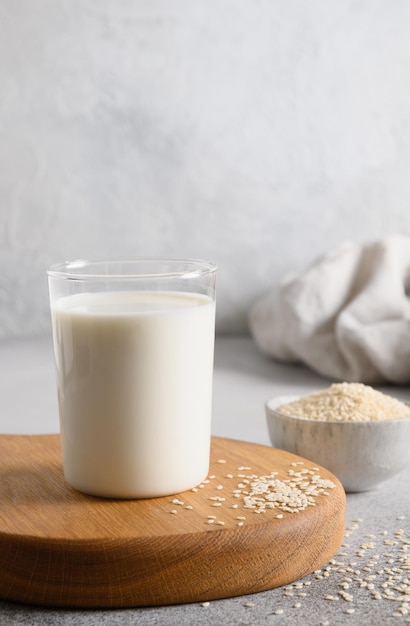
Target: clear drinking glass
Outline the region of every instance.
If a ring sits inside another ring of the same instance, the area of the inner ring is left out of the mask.
[[[173,494],[192,488],[205,478],[209,470],[215,318],[215,298],[216,266],[205,261],[185,259],[125,259],[121,260],[82,260],[51,266],[48,275],[64,471],[67,482],[80,491],[99,496],[118,498],[146,498]]]

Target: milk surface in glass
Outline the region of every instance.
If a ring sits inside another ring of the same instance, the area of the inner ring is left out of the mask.
[[[65,479],[74,487],[87,493],[109,497],[137,498],[152,497],[183,491],[201,482],[209,471],[209,457],[214,339],[215,302],[206,295],[184,292],[169,292],[119,291],[121,292],[82,293],[57,299],[52,305],[52,318]]]

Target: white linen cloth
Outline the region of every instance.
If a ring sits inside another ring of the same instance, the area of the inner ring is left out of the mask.
[[[287,362],[301,362],[325,377],[350,382],[354,381],[370,384],[390,383],[401,384],[410,382],[410,235],[391,235],[379,241],[364,244],[345,243],[320,258],[303,271],[284,280],[278,287],[255,302],[249,314],[250,331],[256,343],[261,350],[275,359]]]

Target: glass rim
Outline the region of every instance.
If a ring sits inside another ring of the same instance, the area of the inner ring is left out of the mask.
[[[76,281],[115,280],[174,279],[186,279],[210,275],[216,273],[218,267],[213,263],[201,259],[189,258],[159,257],[119,257],[117,258],[110,258],[80,259],[53,264],[47,270],[48,277]],[[143,266],[145,264],[159,267],[156,271],[135,271],[137,265]],[[118,267],[128,266],[134,270],[129,272],[119,271],[107,271],[107,266]],[[159,268],[160,264],[168,266],[168,271]],[[88,267],[93,267],[95,271],[84,271]],[[99,266],[102,271],[96,271]]]

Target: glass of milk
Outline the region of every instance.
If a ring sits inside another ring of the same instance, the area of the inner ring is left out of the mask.
[[[82,260],[51,266],[48,274],[64,472],[66,481],[77,490],[93,495],[112,498],[148,498],[169,495],[192,488],[206,478],[209,468],[215,317],[215,297],[216,265],[199,260],[157,259],[126,259],[122,260]]]

